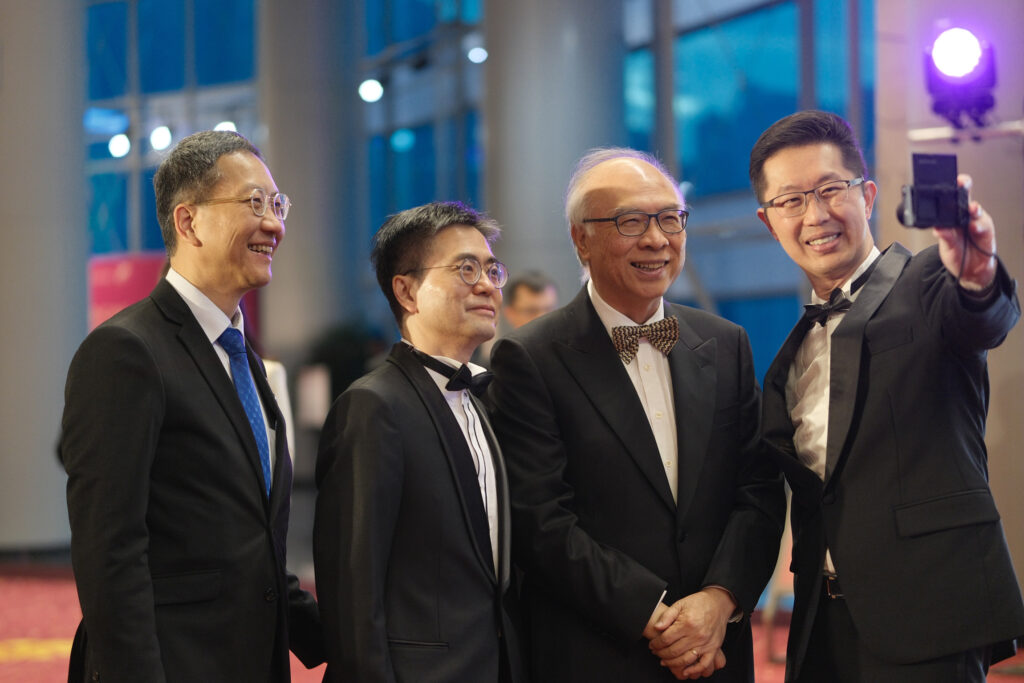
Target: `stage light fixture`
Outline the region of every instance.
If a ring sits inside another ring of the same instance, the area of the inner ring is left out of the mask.
[[[956,128],[964,128],[964,116],[968,117],[978,128],[986,125],[985,115],[994,107],[995,101],[992,91],[996,84],[995,58],[992,46],[966,29],[956,27],[944,31],[938,36],[925,56],[926,87],[933,100],[933,111],[948,120]]]

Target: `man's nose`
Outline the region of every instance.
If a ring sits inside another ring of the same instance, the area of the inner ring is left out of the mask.
[[[647,229],[638,239],[642,245],[653,248],[659,248],[668,243],[668,237],[661,229],[655,217],[651,217]]]

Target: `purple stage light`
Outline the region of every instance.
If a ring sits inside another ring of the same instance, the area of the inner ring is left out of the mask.
[[[941,33],[935,41],[932,50],[932,59],[936,68],[948,77],[961,78],[971,73],[980,63],[982,55],[981,43],[974,34],[964,28],[952,28]]]

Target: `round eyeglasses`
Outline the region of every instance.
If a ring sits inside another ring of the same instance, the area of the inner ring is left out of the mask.
[[[613,222],[621,235],[630,237],[643,235],[647,230],[650,224],[650,220],[654,218],[662,232],[668,234],[678,234],[685,229],[689,213],[685,210],[679,209],[668,209],[654,213],[648,213],[636,211],[625,212],[616,216],[607,218],[593,218],[583,219],[582,223],[605,222]]]
[[[764,209],[774,208],[783,217],[795,217],[802,216],[808,207],[809,196],[813,194],[822,204],[836,209],[843,204],[848,197],[850,188],[863,184],[865,180],[862,176],[848,180],[835,180],[824,183],[810,190],[786,193],[778,196],[760,205]]]
[[[272,207],[273,214],[282,222],[286,219],[292,204],[288,196],[279,192],[269,196],[263,188],[254,188],[248,196],[243,197],[210,199],[199,202],[195,204],[217,204],[238,202],[239,203],[246,202],[250,203],[253,213],[258,217],[263,217],[266,213],[268,205]]]
[[[484,266],[474,257],[466,257],[457,264],[419,268],[410,270],[403,274],[441,268],[451,268],[457,270],[460,277],[466,285],[473,286],[478,283],[482,275],[486,273],[488,279],[494,287],[500,289],[505,285],[508,279],[508,272],[506,266],[501,262],[494,260]]]

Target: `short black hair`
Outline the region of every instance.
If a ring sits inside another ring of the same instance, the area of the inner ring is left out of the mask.
[[[533,292],[538,294],[549,288],[557,289],[556,285],[553,279],[541,271],[535,270],[527,270],[508,282],[504,289],[506,306],[513,307],[520,288],[525,288]]]
[[[758,203],[765,201],[764,194],[766,185],[763,168],[768,159],[784,149],[819,144],[830,144],[837,147],[847,168],[862,177],[867,177],[867,168],[861,148],[849,123],[838,115],[820,110],[808,110],[795,113],[780,119],[762,133],[752,149],[750,157],[749,175]]]
[[[153,179],[158,219],[168,256],[175,254],[176,238],[173,213],[174,207],[183,202],[199,202],[207,198],[208,194],[222,177],[215,164],[224,155],[236,152],[248,152],[263,161],[263,157],[258,148],[237,132],[208,130],[189,135],[180,141],[159,166]]]
[[[396,321],[401,326],[405,311],[397,300],[393,291],[392,280],[395,275],[410,273],[420,268],[430,242],[441,230],[456,225],[463,225],[477,229],[491,245],[500,236],[500,228],[492,218],[458,201],[435,202],[405,210],[389,217],[374,236],[371,257],[378,283],[388,302]]]

